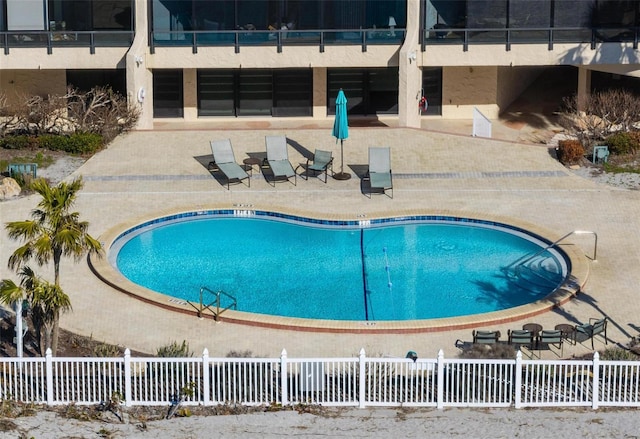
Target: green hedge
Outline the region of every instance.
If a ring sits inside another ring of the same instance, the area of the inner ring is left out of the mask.
[[[604,143],[608,146],[610,153],[617,155],[631,154],[640,150],[640,139],[637,132],[618,132],[606,138]]]
[[[101,135],[93,133],[76,133],[68,136],[62,135],[53,135],[47,134],[39,136],[29,136],[25,135],[9,136],[0,139],[0,147],[6,149],[45,149],[55,151],[62,151],[73,154],[91,154],[103,148],[103,139]]]

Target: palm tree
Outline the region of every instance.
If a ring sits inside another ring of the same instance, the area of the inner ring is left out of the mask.
[[[45,353],[47,348],[52,348],[53,335],[55,324],[59,319],[60,313],[71,310],[70,298],[59,286],[46,281],[38,277],[29,266],[23,266],[20,271],[19,275],[21,279],[19,285],[9,279],[4,279],[0,287],[0,303],[10,304],[18,302],[26,301],[31,311],[31,315],[41,355]],[[15,319],[22,318],[18,312]]]
[[[51,186],[42,178],[35,180],[30,187],[42,197],[36,209],[31,212],[32,219],[7,223],[6,228],[10,238],[23,240],[23,245],[16,249],[10,257],[8,264],[9,268],[17,269],[33,258],[40,266],[53,261],[54,273],[54,285],[56,290],[60,290],[60,262],[63,257],[73,257],[77,262],[88,253],[100,254],[102,247],[100,243],[87,232],[89,223],[85,221],[80,221],[78,212],[71,211],[78,192],[83,186],[81,176],[69,183],[63,181],[56,186]],[[59,313],[55,313],[53,324],[53,333],[52,350],[55,356],[58,339]],[[44,294],[42,299],[54,300],[58,294],[51,290]],[[56,306],[50,307],[46,306],[41,309],[53,312]]]

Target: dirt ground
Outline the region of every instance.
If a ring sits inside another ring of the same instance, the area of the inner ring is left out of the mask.
[[[98,352],[105,352],[114,353],[110,356],[124,356],[124,348],[120,346],[108,345],[99,340],[88,337],[78,335],[60,328],[57,357],[94,357],[99,355]],[[13,341],[15,334],[14,328],[15,322],[14,315],[4,312],[0,321],[0,357],[15,357],[17,353],[15,345]],[[37,341],[32,327],[28,318],[27,323],[30,329],[25,336],[23,340],[25,357],[36,357],[40,356],[37,346]],[[131,355],[137,357],[144,356],[148,356],[152,353],[144,353],[136,351],[131,351]]]

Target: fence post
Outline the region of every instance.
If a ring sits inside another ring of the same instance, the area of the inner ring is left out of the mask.
[[[592,390],[592,395],[593,399],[592,404],[592,409],[598,409],[599,399],[599,377],[600,373],[599,366],[599,354],[596,350],[593,357],[593,370],[592,377],[593,375]]]
[[[444,405],[444,354],[442,349],[438,350],[437,363],[437,409],[443,409]]]
[[[515,372],[514,395],[514,405],[517,410],[522,407],[521,401],[522,377],[522,353],[519,349],[516,355],[515,366],[514,374]]]
[[[366,390],[366,356],[364,348],[361,348],[359,355],[359,392],[358,390],[359,408],[365,408]]]
[[[282,406],[288,405],[289,401],[288,400],[287,372],[287,354],[286,349],[283,349],[281,353],[281,362],[280,366],[281,380],[281,402]]]
[[[209,353],[206,347],[203,352],[202,359],[202,364],[203,370],[202,374],[203,378],[203,387],[202,391],[203,405],[206,406],[210,404],[210,378],[209,357]]]
[[[127,348],[124,353],[124,377],[125,381],[124,385],[125,393],[124,397],[125,401],[125,406],[129,408],[132,404],[132,388],[131,357],[131,351]]]
[[[45,353],[45,371],[46,379],[47,405],[51,405],[54,403],[53,376],[53,365],[52,350],[48,347]]]

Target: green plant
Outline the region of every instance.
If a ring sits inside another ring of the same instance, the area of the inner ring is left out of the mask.
[[[94,348],[94,355],[97,357],[107,358],[118,357],[122,355],[121,349],[117,346],[103,343]]]
[[[640,150],[640,143],[637,132],[633,134],[630,132],[618,132],[606,138],[604,142],[608,145],[610,153],[617,155],[631,154]]]
[[[468,349],[464,349],[458,356],[465,359],[478,359],[482,358],[495,359],[513,359],[516,355],[516,349],[511,345],[498,343],[496,344],[473,344]]]
[[[230,350],[226,355],[227,358],[252,358],[253,356],[252,352],[248,350],[242,351]]]
[[[103,148],[103,139],[101,135],[96,133],[75,133],[67,136],[63,135],[44,134],[38,137],[40,148],[56,151],[62,151],[73,154],[91,154]]]
[[[157,356],[167,358],[177,358],[192,357],[194,353],[189,350],[189,344],[184,339],[180,345],[178,342],[174,341],[167,345],[161,347],[157,349]]]
[[[60,289],[60,264],[63,257],[72,257],[77,261],[88,253],[101,254],[102,245],[88,233],[89,222],[81,221],[79,213],[71,210],[78,193],[83,186],[82,179],[78,178],[69,183],[62,182],[55,186],[49,186],[46,180],[39,178],[32,183],[31,188],[42,197],[37,206],[31,213],[32,219],[9,222],[5,225],[8,236],[12,239],[22,241],[22,245],[11,254],[8,264],[9,268],[18,270],[26,268],[25,264],[32,258],[41,266],[51,262],[54,270],[54,284],[42,283],[42,293],[38,299],[44,321],[46,325],[45,337],[43,348],[51,348],[54,356],[57,350],[60,312],[70,308],[68,296]],[[48,328],[50,322],[53,328]]]
[[[640,357],[635,353],[625,348],[617,347],[607,349],[600,354],[600,359],[610,361],[640,361]]]
[[[27,149],[37,149],[39,144],[37,136],[27,135],[11,135],[1,138],[0,139],[0,147],[4,149],[18,150]]]
[[[574,164],[578,163],[580,159],[584,156],[585,152],[584,148],[581,142],[575,139],[566,139],[558,142],[558,158],[563,164],[567,165]]]

